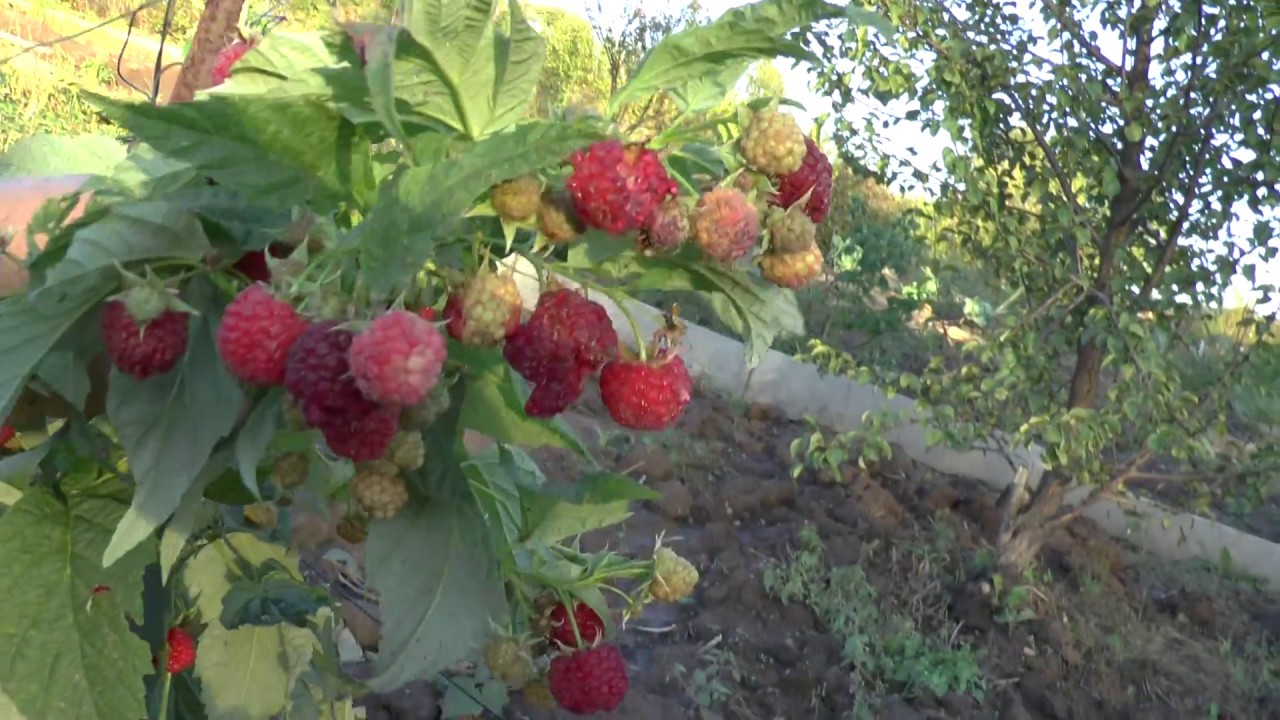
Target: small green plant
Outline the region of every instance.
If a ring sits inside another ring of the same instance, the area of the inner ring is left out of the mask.
[[[683,688],[686,694],[702,708],[713,709],[722,705],[733,696],[733,691],[726,681],[736,685],[742,681],[743,672],[736,658],[731,651],[716,647],[719,637],[700,649],[698,655],[699,665],[691,671],[680,663],[673,664],[667,679],[677,681]]]
[[[804,419],[810,431],[808,435],[798,437],[790,444],[790,452],[793,462],[790,475],[794,479],[799,478],[807,469],[811,469],[821,477],[837,483],[842,479],[841,467],[854,458],[860,468],[871,469],[878,463],[892,458],[892,449],[885,435],[886,427],[896,415],[882,411],[869,411],[863,415],[863,425],[855,430],[829,435],[823,431],[817,420],[811,415],[806,415]]]
[[[840,641],[858,705],[854,717],[871,717],[881,698],[891,695],[909,698],[928,692],[937,695],[964,693],[981,699],[986,689],[979,652],[967,644],[954,642],[946,633],[921,629],[912,618],[887,608],[859,566],[829,567],[822,542],[813,526],[807,526],[799,532],[799,546],[785,562],[774,562],[766,567],[763,580],[767,592],[784,603],[800,602],[811,608],[830,633]]]

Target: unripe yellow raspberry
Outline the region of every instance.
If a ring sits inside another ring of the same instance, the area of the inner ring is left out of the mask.
[[[352,481],[351,490],[353,497],[370,517],[376,519],[389,519],[395,516],[408,501],[408,490],[394,463],[383,460],[359,466]]]
[[[690,595],[698,582],[699,574],[696,568],[687,560],[681,557],[667,547],[661,547],[654,553],[654,577],[650,587],[650,592],[655,599],[666,602],[676,602]]]

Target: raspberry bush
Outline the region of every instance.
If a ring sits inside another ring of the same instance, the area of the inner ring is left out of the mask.
[[[792,207],[819,223],[831,166],[810,141],[802,159],[794,128],[775,118],[750,142],[763,175],[743,193],[740,122],[765,106],[706,122],[677,123],[656,138],[627,136],[605,116],[549,121],[528,116],[544,46],[514,0],[440,0],[404,6],[401,23],[304,34],[275,32],[230,46],[217,61],[215,86],[189,102],[161,107],[91,95],[102,114],[136,139],[136,149],[93,159],[93,198],[84,217],[67,221],[75,198],[52,200],[27,229],[49,241],[26,261],[30,287],[0,301],[0,418],[7,418],[0,453],[0,605],[0,715],[56,719],[326,717],[365,688],[389,689],[471,663],[493,665],[486,682],[524,684],[577,713],[611,709],[623,701],[629,681],[615,640],[626,616],[646,604],[696,594],[697,569],[660,544],[649,558],[583,553],[578,536],[625,519],[627,503],[654,497],[644,485],[609,471],[548,483],[524,449],[551,445],[586,455],[585,446],[556,418],[596,384],[612,416],[629,432],[661,431],[677,422],[694,391],[678,318],[630,302],[629,291],[659,289],[704,292],[757,360],[775,337],[804,331],[791,290],[821,272],[821,252],[766,256],[769,206]],[[816,0],[765,0],[661,41],[611,102],[610,112],[667,91],[688,118],[714,110],[749,61],[770,56],[810,57],[796,39],[817,22],[843,21],[845,8]],[[342,675],[333,638],[342,618],[328,592],[305,582],[289,542],[291,514],[302,508],[329,515],[332,500],[346,507],[331,517],[341,537],[364,544],[367,579],[383,620],[374,676],[362,684]],[[483,452],[461,442],[464,432],[488,438]]]

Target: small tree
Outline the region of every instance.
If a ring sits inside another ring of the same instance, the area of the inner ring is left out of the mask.
[[[939,358],[929,372],[900,380],[930,406],[943,438],[962,444],[1002,429],[1012,445],[1035,441],[1044,444],[1050,472],[1029,498],[1010,492],[1000,554],[1004,568],[1018,569],[1035,556],[1047,531],[1071,521],[1082,510],[1062,508],[1063,489],[1074,480],[1111,491],[1152,474],[1151,462],[1170,455],[1185,466],[1175,479],[1259,479],[1256,461],[1246,467],[1214,453],[1208,430],[1225,431],[1227,389],[1241,378],[1252,354],[1275,351],[1275,345],[1256,346],[1270,322],[1256,313],[1244,318],[1246,339],[1209,383],[1200,383],[1177,358],[1185,354],[1189,326],[1216,304],[1234,275],[1253,279],[1258,264],[1276,259],[1274,207],[1280,190],[1280,153],[1275,144],[1280,125],[1280,30],[1263,20],[1263,3],[1039,0],[1031,13],[995,0],[878,0],[872,4],[901,26],[894,39],[862,29],[845,38],[817,37],[825,61],[818,75],[839,108],[866,94],[882,101],[919,101],[908,117],[947,134],[960,151],[945,153],[945,175],[935,208],[953,241],[979,266],[1022,296],[952,370]],[[882,125],[870,120],[860,129],[841,119],[837,134],[851,153],[897,179],[927,180],[926,175],[876,147]],[[1258,219],[1242,234],[1238,218],[1247,208]]]

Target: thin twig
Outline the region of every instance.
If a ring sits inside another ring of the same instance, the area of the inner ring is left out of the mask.
[[[34,44],[13,55],[0,60],[0,66],[26,54],[44,48],[49,48],[76,39],[114,23],[132,16],[150,7],[158,5],[168,0],[148,0],[148,2],[78,32],[63,36],[55,39]]]

